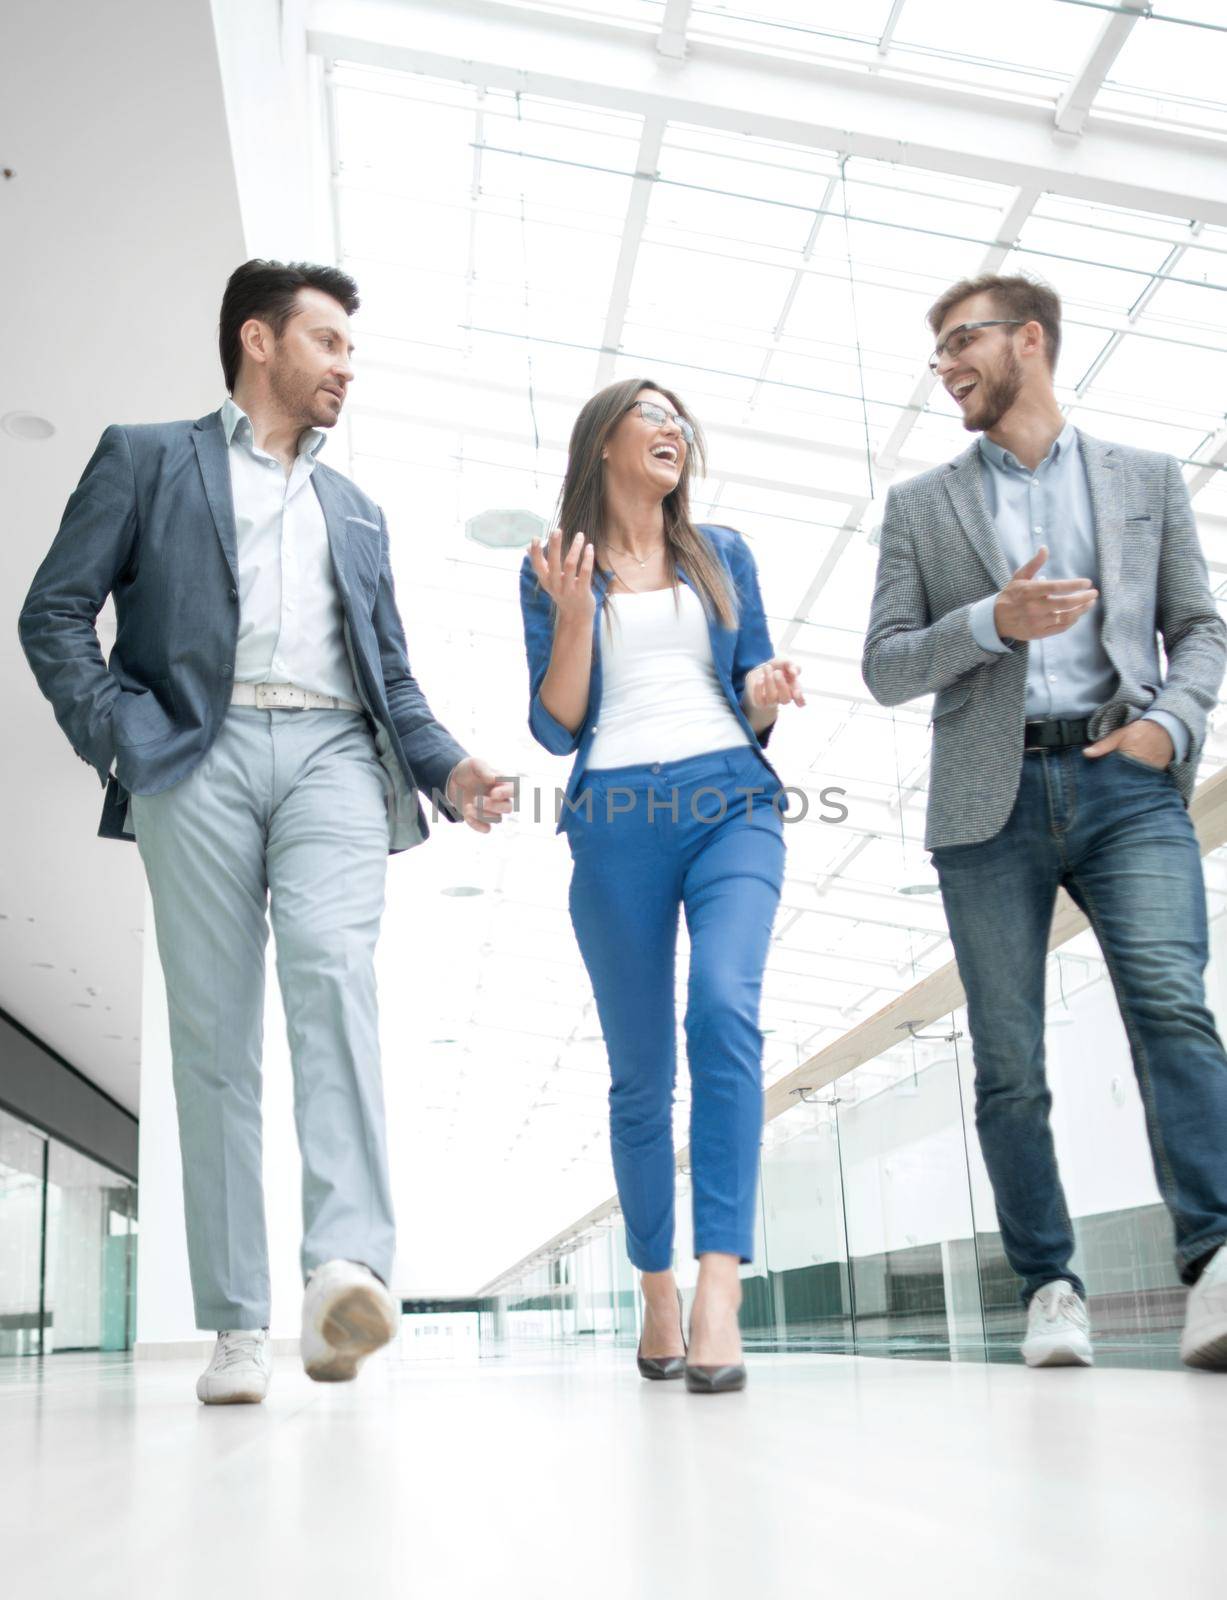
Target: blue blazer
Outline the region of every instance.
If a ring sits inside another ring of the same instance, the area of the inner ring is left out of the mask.
[[[770,726],[759,736],[754,731],[740,703],[748,671],[774,655],[762,603],[754,558],[742,536],[732,529],[714,525],[699,525],[728,575],[737,606],[738,625],[730,629],[709,613],[707,620],[716,673],[729,704],[778,788],[783,786],[763,752],[773,730]],[[598,571],[595,584],[597,600],[593,623],[593,652],[588,705],[580,728],[572,734],[541,704],[540,689],[549,665],[554,637],[553,603],[539,584],[528,555],[521,567],[520,593],[530,680],[529,726],[536,740],[554,755],[576,754],[566,793],[567,803],[574,804],[598,724],[602,690],[600,640],[607,581]],[[679,580],[694,588],[685,572],[679,566]]]
[[[72,746],[108,786],[100,832],[105,837],[132,837],[126,818],[128,794],[153,795],[181,782],[205,756],[225,717],[231,696],[239,616],[236,535],[227,447],[219,411],[195,421],[107,428],[68,505],[49,553],[36,573],[20,617],[20,638],[33,671]],[[323,510],[356,687],[372,724],[377,752],[388,774],[391,848],[402,849],[422,841],[429,832],[416,791],[439,793],[464,750],[436,720],[408,665],[404,634],[394,595],[382,510],[344,476],[317,461],[311,480]],[[109,593],[114,595],[117,632],[109,663],[102,655],[94,623]]]

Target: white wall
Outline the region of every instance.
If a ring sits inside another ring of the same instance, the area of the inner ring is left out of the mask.
[[[244,253],[208,0],[129,0],[104,6],[93,0],[7,0],[0,46],[0,155],[17,177],[0,183],[0,280],[4,330],[0,414],[25,409],[50,419],[58,430],[49,441],[24,444],[0,432],[0,480],[4,486],[4,536],[0,540],[0,673],[7,747],[19,753],[0,794],[0,1005],[129,1109],[137,1110],[143,877],[134,848],[96,838],[102,796],[97,777],[68,747],[20,652],[15,621],[29,583],[57,528],[64,506],[105,425],[201,415],[221,398],[215,324],[224,280]]]
[[[225,99],[225,106],[247,250],[251,256],[332,261],[334,249],[326,173],[326,144],[320,98],[322,79],[320,58],[308,56],[306,46],[307,0],[211,0]]]

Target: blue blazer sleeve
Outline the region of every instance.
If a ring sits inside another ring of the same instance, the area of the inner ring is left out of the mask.
[[[742,536],[734,530],[727,530],[731,537],[729,548],[729,563],[734,582],[739,610],[739,626],[735,643],[731,681],[736,699],[741,703],[748,673],[755,667],[772,658],[774,654],[760,591],[756,565],[753,555]],[[774,722],[756,736],[760,746],[766,747],[775,726]]]
[[[96,631],[96,618],[119,577],[134,557],[138,525],[135,476],[128,440],[121,426],[108,426],[67,505],[55,540],[34,578],[20,615],[19,636],[42,693],[50,700],[58,722],[78,754],[94,768],[105,785],[115,753],[112,713],[122,691],[107,667]]]
[[[540,688],[549,666],[553,646],[554,626],[552,601],[539,584],[528,555],[522,563],[520,579],[520,596],[530,683],[529,727],[533,735],[544,748],[554,754],[567,756],[578,748],[582,726],[573,733],[551,715],[541,702]]]

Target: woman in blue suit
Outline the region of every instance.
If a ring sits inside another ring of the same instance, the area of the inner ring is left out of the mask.
[[[531,684],[530,726],[551,753],[576,755],[561,819],[574,858],[569,909],[592,984],[610,1061],[612,1158],[631,1260],[641,1270],[645,1310],[638,1369],[648,1378],[681,1377],[698,1393],[737,1389],[746,1382],[738,1325],[740,1264],[751,1259],[762,1112],[760,991],[784,865],[782,785],[763,752],[781,704],[803,704],[796,665],[773,658],[752,555],[739,533],[691,523],[688,490],[701,440],[678,398],[645,378],[611,384],[583,406],[572,433],[557,530],[524,560],[521,593]],[[692,943],[685,1027],[693,1098],[690,1137],[695,1250],[700,1266],[686,1353],[672,1268],[674,1212],[675,949],[682,908]]]

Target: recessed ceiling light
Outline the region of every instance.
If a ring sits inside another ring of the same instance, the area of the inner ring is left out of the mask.
[[[482,895],[484,891],[481,887],[470,885],[456,885],[443,888],[441,892],[446,896],[463,898]]]
[[[56,430],[54,424],[47,419],[30,412],[13,411],[0,418],[0,427],[13,438],[28,442],[44,440],[53,436]]]
[[[912,895],[934,894],[939,892],[939,883],[916,884],[901,886],[898,890],[899,894]]]

